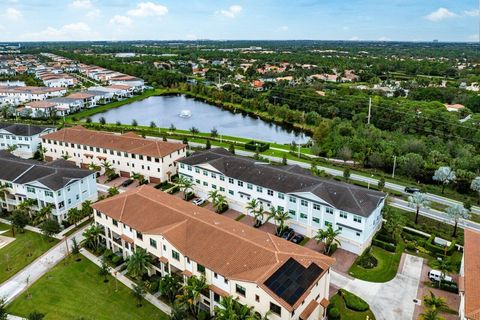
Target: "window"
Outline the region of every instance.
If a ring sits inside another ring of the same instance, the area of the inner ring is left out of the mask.
[[[257,192],[262,193],[263,192],[263,188],[259,186],[257,186]]]
[[[284,199],[285,195],[282,193],[278,193],[278,198],[280,199]]]
[[[172,251],[172,256],[175,260],[179,261],[180,257],[179,253],[177,251],[173,250]]]
[[[270,311],[275,314],[279,316],[281,316],[281,307],[277,305],[272,302],[270,302]]]
[[[301,201],[301,205],[304,206],[308,206],[308,201],[302,199]]]
[[[197,271],[203,274],[205,274],[205,267],[203,265],[199,264],[197,264]]]
[[[218,303],[220,303],[220,296],[216,293],[214,293],[214,301]]]
[[[354,215],[353,220],[356,222],[361,223],[362,222],[362,218],[360,216]]]
[[[318,210],[318,212],[321,208],[322,207],[318,204],[313,204],[313,208],[314,210]]]
[[[154,248],[157,248],[157,244],[156,240],[152,239],[150,239],[150,246]]]
[[[137,239],[143,240],[143,234],[142,233],[137,231],[136,233]]]
[[[356,232],[356,236],[360,236],[361,233],[360,232]]]
[[[326,207],[326,213],[333,214],[334,212],[333,208],[329,207]]]
[[[234,191],[232,190],[230,190],[228,191],[230,195],[234,195]]]
[[[284,212],[284,207],[282,206],[277,206],[277,210],[281,212]]]
[[[295,216],[296,214],[295,210],[289,210],[289,214]]]
[[[312,221],[318,224],[320,223],[320,219],[316,217],[312,217]]]
[[[222,193],[223,191],[224,193],[225,189],[224,187],[220,187],[219,189]]]
[[[234,179],[233,178],[229,178],[229,183],[232,184],[234,183]]]
[[[208,186],[208,184],[205,180],[203,183],[204,186]]]
[[[216,174],[215,173],[211,173],[211,177],[215,179],[216,178]]]
[[[303,213],[300,213],[300,217],[303,219],[307,219],[308,218],[307,214]]]
[[[332,223],[328,221],[325,221],[325,226],[328,226],[326,227],[331,226],[332,226]]]
[[[208,176],[208,172],[204,170],[203,169],[203,174],[204,176]]]
[[[200,184],[202,182],[198,179],[195,180],[196,184]]]
[[[273,190],[267,190],[267,194],[270,196],[273,196],[274,194]]]
[[[346,219],[347,219],[348,216],[346,212],[342,211],[340,211],[340,217]]]
[[[220,181],[224,181],[225,179],[226,178],[222,175],[219,176]]]
[[[214,184],[211,185],[213,189],[217,189],[217,186]]]
[[[257,295],[255,295],[255,300],[256,302],[260,302],[260,297]]]
[[[246,289],[238,284],[236,284],[236,293],[237,293],[242,296],[245,297],[246,295]]]
[[[183,169],[185,166],[182,162],[180,165],[180,169],[181,167]]]
[[[45,196],[49,197],[53,197],[53,192],[49,191],[45,191],[44,194],[45,192]]]
[[[99,217],[101,217],[102,216],[100,212],[98,211],[96,211],[96,215]]]
[[[35,188],[31,187],[28,187],[27,185],[27,192],[34,193],[35,193]]]
[[[289,201],[292,203],[296,203],[296,198],[294,197],[289,197]]]
[[[247,183],[247,189],[252,190],[253,189],[253,185],[249,183]]]
[[[200,173],[200,169],[199,168],[195,168],[195,172],[198,173]]]
[[[237,183],[239,187],[243,187],[243,182],[241,181],[237,181]]]

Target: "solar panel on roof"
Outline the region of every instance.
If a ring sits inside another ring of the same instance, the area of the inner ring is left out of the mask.
[[[307,269],[293,258],[290,258],[270,277],[263,283],[277,295],[291,305],[293,305],[322,273],[324,270],[314,263],[312,263]]]

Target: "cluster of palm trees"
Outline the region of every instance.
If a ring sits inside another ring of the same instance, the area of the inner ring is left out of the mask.
[[[93,224],[82,233],[84,234],[82,234],[84,238],[81,243],[84,247],[96,252],[100,249],[100,236],[103,232],[102,228],[94,224]]]
[[[439,313],[443,311],[448,311],[448,307],[446,303],[444,298],[436,297],[434,293],[430,291],[430,294],[423,297],[424,304],[426,309],[420,316],[420,320],[444,320],[444,318],[439,316]]]
[[[224,194],[219,193],[217,190],[213,190],[208,193],[208,197],[211,201],[214,208],[217,213],[221,213],[225,212],[228,208],[228,203],[226,198]]]
[[[332,249],[334,245],[340,246],[341,244],[339,240],[337,239],[338,235],[342,232],[339,229],[335,230],[333,228],[330,224],[325,230],[321,229],[317,229],[317,233],[314,237],[318,244],[322,242],[324,242],[324,253],[328,255],[330,255]]]
[[[279,237],[284,232],[287,227],[286,222],[291,218],[288,212],[284,211],[281,207],[277,207],[271,206],[268,212],[265,212],[262,204],[256,199],[253,199],[247,202],[246,209],[254,218],[254,226],[258,227],[265,223],[270,222],[268,221],[273,220],[276,226],[276,233]],[[267,218],[263,221],[266,214]]]
[[[69,209],[67,217],[67,222],[76,226],[83,218],[91,216],[93,214],[93,210],[91,207],[91,201],[87,200],[88,201],[83,202],[81,208],[73,208]]]
[[[179,176],[176,182],[180,189],[180,191],[182,191],[184,196],[184,200],[188,200],[189,194],[194,192],[193,191],[194,182],[190,179],[184,176]]]

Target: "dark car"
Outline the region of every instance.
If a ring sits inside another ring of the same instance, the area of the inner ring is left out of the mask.
[[[407,193],[411,193],[412,194],[417,192],[421,192],[421,189],[417,187],[407,186],[409,187],[405,187],[404,191]]]
[[[295,233],[293,229],[289,228],[288,228],[282,233],[281,237],[284,239],[289,240],[293,237],[294,237]]]
[[[124,181],[121,185],[122,187],[126,187],[133,183],[133,180],[132,179],[128,179]]]
[[[297,244],[301,243],[304,239],[304,236],[300,235],[301,234],[296,234],[290,241],[296,244]]]

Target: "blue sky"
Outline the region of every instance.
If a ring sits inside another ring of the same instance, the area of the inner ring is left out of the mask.
[[[479,0],[247,0],[227,1],[205,0],[54,0],[0,0],[0,41],[75,40],[133,40],[150,39],[154,40],[235,39],[308,39],[331,40],[380,40],[429,41],[436,39],[443,41],[478,41],[479,25]]]

